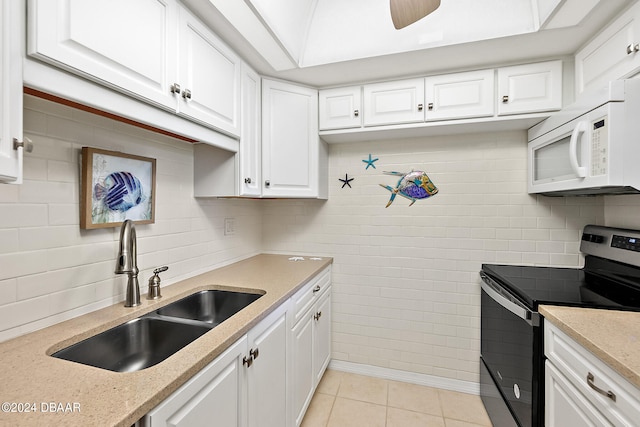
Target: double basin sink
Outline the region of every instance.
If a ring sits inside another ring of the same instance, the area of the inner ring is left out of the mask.
[[[52,354],[55,357],[117,372],[130,372],[145,369],[164,360],[262,296],[258,294],[218,290],[206,290],[192,294],[149,313],[79,342]]]

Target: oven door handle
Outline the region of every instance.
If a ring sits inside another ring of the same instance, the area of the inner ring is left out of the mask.
[[[483,272],[479,272],[482,279],[481,288],[496,302],[509,311],[533,326],[539,326],[540,322],[539,317],[539,313],[534,312],[504,295],[504,291],[500,291],[501,287],[490,277]]]

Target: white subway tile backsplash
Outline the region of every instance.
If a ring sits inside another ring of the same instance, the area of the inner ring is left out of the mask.
[[[126,277],[114,274],[119,228],[79,230],[80,150],[82,146],[91,146],[157,158],[157,183],[156,224],[137,226],[141,291],[146,292],[145,282],[154,267],[169,265],[170,269],[163,276],[163,286],[201,272],[260,252],[262,233],[261,205],[257,201],[213,200],[197,200],[192,197],[193,147],[189,144],[37,98],[25,96],[24,134],[34,141],[34,152],[25,154],[25,183],[19,186],[0,185],[0,239],[4,243],[0,255],[0,339],[6,339],[124,300]],[[228,216],[236,217],[245,229],[234,236],[222,236],[222,220]]]

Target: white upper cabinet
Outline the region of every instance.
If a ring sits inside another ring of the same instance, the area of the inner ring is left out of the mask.
[[[205,125],[235,136],[239,135],[240,59],[206,27],[175,0],[29,0],[29,20],[28,51],[29,55],[151,104],[179,114]]]
[[[180,85],[180,93],[174,93],[179,98],[178,107],[179,113],[232,134],[239,135],[241,61],[235,53],[225,45],[203,24],[184,8],[180,8],[180,46],[178,52],[179,73],[175,83]]]
[[[264,182],[262,193],[264,197],[315,197],[326,198],[327,183],[326,174],[326,149],[319,139],[318,132],[318,94],[317,90],[280,81],[263,79],[262,84],[263,95],[262,100],[262,175]]]
[[[425,98],[427,109],[425,115],[426,121],[490,116],[494,115],[494,69],[468,72],[429,77],[425,78]]]
[[[261,172],[262,168],[261,161],[261,83],[260,76],[243,62],[242,66],[241,103],[241,123],[242,129],[240,141],[239,155],[239,195],[257,197],[261,196]]]
[[[364,101],[364,126],[371,126],[419,122],[424,121],[424,78],[412,79],[374,84],[364,85],[363,93]]]
[[[0,130],[0,182],[22,183],[22,164],[23,148],[15,146],[14,141],[22,142],[22,118],[23,112],[22,67],[23,29],[21,23],[24,19],[20,6],[21,2],[11,1],[3,1],[0,5]]]
[[[178,4],[175,0],[64,0],[29,0],[29,36],[28,53],[40,59],[168,109],[175,109],[175,103],[170,88],[175,81],[177,72],[177,30],[176,21]]]
[[[519,114],[546,111],[559,110],[562,106],[562,62],[560,60],[498,68],[498,111],[498,115]]]
[[[347,87],[323,90],[319,92],[319,126],[320,130],[360,127],[362,123],[361,105],[362,99],[362,86]]]
[[[636,3],[632,8],[615,20],[575,55],[575,72],[576,94],[580,94],[587,88],[600,86],[608,81],[628,77],[640,70],[640,3]]]

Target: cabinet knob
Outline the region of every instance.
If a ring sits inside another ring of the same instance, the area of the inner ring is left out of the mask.
[[[23,148],[23,150],[29,153],[33,152],[33,145],[32,141],[28,138],[23,138],[27,141],[18,141],[18,139],[14,138],[13,139],[13,146],[14,150],[18,150],[18,148]]]
[[[423,111],[423,104],[418,104],[418,111]]]
[[[313,316],[314,320],[318,321],[321,317],[322,316],[322,312],[320,311],[318,312]]]
[[[631,54],[640,51],[640,44],[634,44],[632,43],[628,45],[626,49],[627,54]]]
[[[252,179],[249,177],[244,179],[245,184],[250,184],[252,183]]]
[[[502,102],[504,103],[508,103],[509,101],[509,97],[508,95],[504,95],[502,98]]]
[[[268,187],[266,188],[270,187],[270,182],[271,181],[267,180],[265,182],[265,187]]]
[[[427,105],[429,111],[432,111],[434,107],[434,104],[432,103],[428,103],[428,107]]]
[[[316,285],[316,287],[311,291],[314,293],[316,293],[320,291],[321,289],[320,285]]]
[[[192,95],[190,90],[189,89],[185,89],[182,94],[183,99],[191,99]]]
[[[355,109],[357,110],[354,110],[354,117],[358,117],[359,115],[359,110]]]
[[[181,88],[179,84],[177,83],[175,83],[171,85],[170,89],[172,93],[180,94],[181,90]]]
[[[251,367],[251,366],[253,363],[253,359],[250,355],[247,359],[246,355],[244,358],[243,356],[243,365],[248,366],[246,367]]]
[[[251,358],[255,360],[256,359],[259,357],[259,348],[254,349],[250,349],[250,351],[249,353]]]

